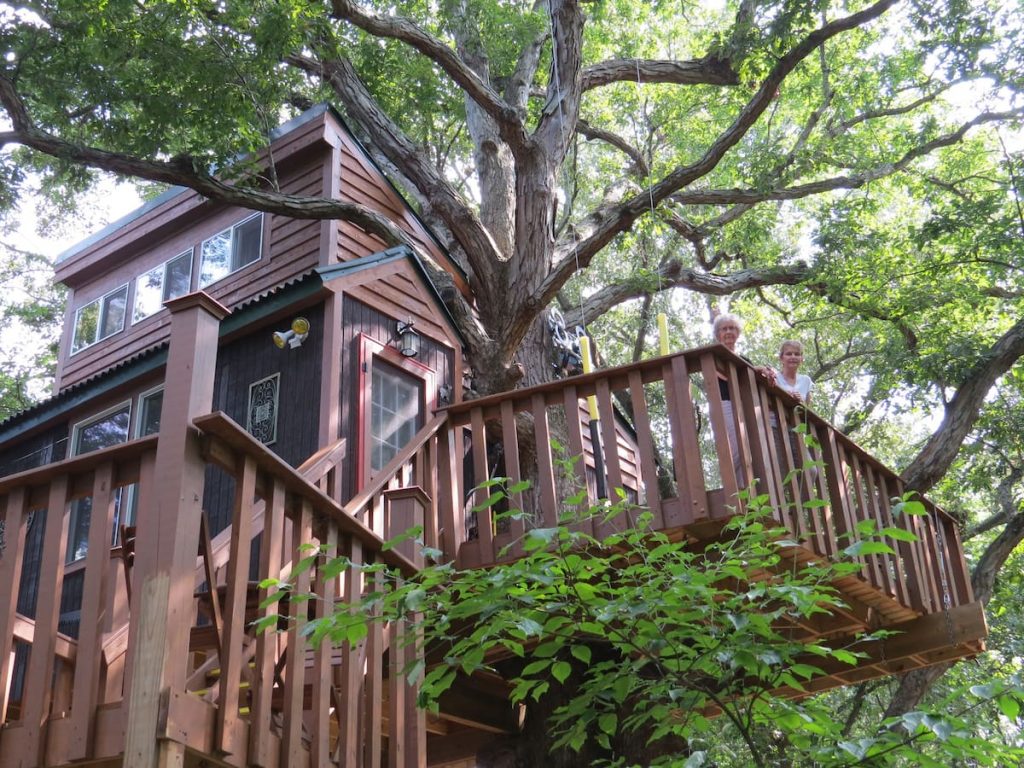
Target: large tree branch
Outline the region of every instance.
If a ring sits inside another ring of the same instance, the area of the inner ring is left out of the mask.
[[[1013,366],[1024,353],[1024,316],[994,343],[986,354],[982,355],[968,373],[945,408],[944,418],[937,430],[931,436],[922,450],[904,471],[901,476],[908,487],[923,493],[932,487],[948,469],[963,442],[976,422],[982,403],[996,380]]]
[[[610,131],[597,128],[581,118],[577,123],[577,132],[588,140],[593,141],[602,141],[619,150],[629,158],[634,172],[641,177],[646,177],[649,172],[649,167],[641,152],[620,136]]]
[[[939,149],[959,143],[970,129],[984,124],[1015,119],[1024,114],[1024,108],[999,112],[985,112],[964,123],[955,130],[910,149],[897,160],[881,164],[858,174],[851,174],[787,187],[764,190],[750,189],[712,189],[679,192],[667,197],[672,202],[687,205],[751,205],[762,202],[792,200],[841,189],[856,189],[876,180],[904,170],[914,161]]]
[[[344,59],[322,62],[292,56],[289,62],[321,76],[345,103],[347,109],[367,132],[375,145],[388,157],[427,199],[462,247],[469,261],[474,291],[480,300],[489,300],[489,277],[498,259],[499,250],[487,230],[458,194],[435,170],[424,155],[409,141],[368,92],[350,63]]]
[[[733,121],[718,137],[699,160],[692,164],[678,168],[652,187],[615,207],[598,210],[584,221],[569,242],[562,242],[556,250],[556,264],[538,290],[538,304],[547,304],[575,270],[577,261],[583,267],[619,233],[627,229],[649,209],[652,201],[656,205],[672,194],[713,170],[728,151],[738,143],[769,106],[783,80],[810,54],[829,39],[874,20],[895,4],[896,0],[881,0],[862,11],[826,24],[809,34],[778,61],[754,95],[740,111]]]
[[[0,133],[0,146],[16,143],[53,157],[121,175],[190,188],[210,199],[226,204],[302,219],[339,219],[349,221],[380,237],[388,245],[405,244],[418,251],[418,244],[387,217],[362,205],[331,199],[292,195],[265,189],[233,185],[216,178],[187,156],[166,161],[144,159],[131,155],[78,144],[62,139],[35,126],[24,103],[10,79],[0,74],[0,102],[7,112],[14,130]]]
[[[642,83],[651,83],[685,85],[705,84],[723,86],[737,85],[740,79],[729,61],[712,55],[700,59],[685,61],[641,59],[612,59],[585,68],[582,73],[582,88],[584,92],[609,84],[627,81]]]
[[[745,269],[726,275],[718,275],[701,272],[684,266],[677,260],[672,260],[660,266],[654,274],[635,280],[609,285],[586,298],[581,315],[579,308],[565,312],[567,326],[586,325],[621,303],[672,288],[683,288],[708,295],[725,296],[740,290],[770,285],[795,285],[805,280],[812,272],[806,264],[756,269]]]
[[[521,150],[528,143],[528,136],[517,109],[509,104],[469,67],[459,57],[451,47],[425,31],[411,20],[399,17],[381,15],[363,8],[350,0],[332,0],[332,15],[378,37],[392,39],[405,43],[427,57],[446,73],[461,89],[493,119],[503,140],[507,142],[513,151]]]

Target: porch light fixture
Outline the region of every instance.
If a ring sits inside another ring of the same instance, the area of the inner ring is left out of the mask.
[[[292,322],[290,328],[284,331],[275,331],[272,335],[272,339],[274,343],[278,348],[283,349],[286,347],[293,349],[300,347],[307,337],[310,329],[309,321],[303,317],[297,317]]]
[[[420,337],[413,329],[414,322],[411,319],[405,322],[399,321],[396,327],[396,347],[403,356],[408,357],[416,357],[420,349]]]

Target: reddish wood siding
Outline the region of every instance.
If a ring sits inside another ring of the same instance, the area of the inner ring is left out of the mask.
[[[250,215],[249,211],[232,207],[212,212],[200,221],[190,220],[187,228],[149,247],[90,283],[76,288],[69,299],[75,307],[80,307],[119,285],[129,283],[129,306],[125,329],[73,356],[68,356],[74,316],[72,311],[62,342],[63,365],[59,385],[63,389],[90,377],[144,350],[164,342],[169,331],[169,313],[163,310],[134,325],[130,323],[135,278],[170,258],[193,247],[193,288],[197,288],[201,243],[206,239]],[[317,266],[320,260],[319,222],[265,215],[261,259],[204,288],[208,293],[226,306],[233,307],[304,273]],[[331,154],[325,151],[302,154],[300,161],[282,180],[282,192],[315,196],[321,193],[323,159]]]

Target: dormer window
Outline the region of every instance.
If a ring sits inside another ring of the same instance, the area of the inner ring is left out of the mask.
[[[193,251],[189,249],[137,278],[136,283],[132,320],[134,324],[160,310],[164,301],[184,295],[190,291]]]
[[[128,285],[124,284],[118,288],[82,307],[76,311],[74,332],[71,349],[72,355],[122,330],[124,326],[126,312]]]
[[[260,258],[262,242],[263,219],[262,214],[258,213],[219,233],[202,244],[199,287],[203,288]]]

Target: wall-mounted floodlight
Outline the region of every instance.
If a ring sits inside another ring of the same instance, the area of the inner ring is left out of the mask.
[[[411,320],[404,322],[398,321],[396,328],[396,347],[403,356],[408,357],[416,357],[420,349],[420,337],[413,329],[414,322]]]
[[[283,350],[286,346],[292,349],[300,347],[307,337],[310,329],[309,321],[303,317],[298,317],[293,320],[289,329],[284,331],[275,331],[272,335],[273,342],[279,348]]]

